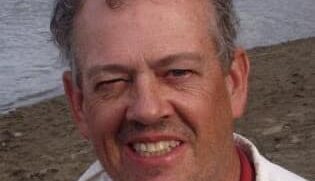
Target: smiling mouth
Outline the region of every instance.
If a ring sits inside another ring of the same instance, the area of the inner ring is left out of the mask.
[[[169,140],[167,141],[148,142],[139,142],[130,144],[131,149],[136,153],[141,156],[144,157],[151,157],[162,156],[167,154],[171,152],[176,148],[180,146],[183,143],[180,141],[173,140]]]

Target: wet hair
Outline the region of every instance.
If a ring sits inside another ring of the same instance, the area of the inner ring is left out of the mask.
[[[60,55],[74,73],[76,83],[78,83],[79,75],[79,71],[75,61],[74,40],[74,21],[76,16],[82,7],[85,0],[55,0],[55,6],[51,20],[50,28],[52,35],[52,39],[60,51]],[[209,0],[212,4],[215,10],[216,27],[217,31],[216,35],[213,37],[217,50],[218,56],[221,62],[223,70],[227,71],[232,61],[236,45],[237,33],[239,25],[239,21],[234,9],[232,0]],[[105,0],[108,6],[112,9],[118,8],[122,5],[124,0]]]

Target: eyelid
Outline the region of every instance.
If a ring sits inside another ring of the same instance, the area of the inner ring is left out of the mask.
[[[123,78],[116,78],[112,79],[106,80],[99,82],[102,83],[109,84],[114,83],[120,81],[129,81],[127,79]]]
[[[185,75],[189,73],[193,73],[194,71],[190,69],[182,69],[178,68],[180,69],[172,69],[168,70],[166,75],[168,75],[174,73],[183,73],[181,74]],[[179,72],[176,72],[177,71]]]
[[[97,83],[96,84],[94,89],[97,90],[98,90],[100,86],[105,84],[108,85],[113,84],[117,82],[124,81],[122,82],[127,82],[131,81],[126,78],[114,78],[112,79],[100,81]]]

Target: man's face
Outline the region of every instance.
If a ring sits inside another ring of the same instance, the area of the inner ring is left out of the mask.
[[[164,180],[198,180],[215,179],[232,153],[233,147],[233,112],[231,104],[231,96],[226,78],[222,73],[213,42],[209,35],[209,24],[214,23],[212,16],[207,14],[211,8],[206,2],[185,0],[175,1],[128,1],[119,9],[110,10],[104,0],[90,0],[86,2],[76,20],[76,34],[77,52],[80,58],[79,66],[82,74],[82,88],[71,87],[74,91],[67,92],[72,104],[74,116],[82,133],[90,139],[102,164],[114,180]]]

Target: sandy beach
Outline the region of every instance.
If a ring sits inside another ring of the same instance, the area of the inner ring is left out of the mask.
[[[261,152],[269,159],[310,180],[315,180],[315,59],[315,38],[309,38],[272,46],[256,48],[249,50],[251,61],[250,92],[247,112],[243,119],[237,121],[236,132],[243,134],[255,143]],[[56,97],[56,98],[18,109],[5,115],[0,115],[0,180],[11,181],[67,181],[76,180],[95,158],[91,146],[80,137],[70,118],[64,96]]]

